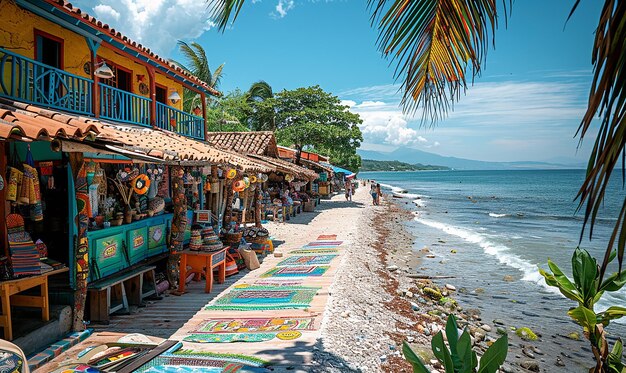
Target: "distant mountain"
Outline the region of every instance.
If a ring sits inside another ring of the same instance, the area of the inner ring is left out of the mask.
[[[357,153],[364,159],[384,161],[393,161],[395,160],[411,164],[435,165],[448,167],[453,169],[476,170],[492,170],[515,169],[554,169],[577,168],[585,168],[584,164],[578,163],[559,163],[527,161],[511,162],[489,162],[444,156],[419,150],[405,147],[401,147],[391,152],[383,152],[357,149]]]
[[[448,170],[448,167],[440,166],[427,165],[417,164],[411,164],[403,162],[397,161],[381,161],[366,159],[362,159],[362,165],[360,171],[412,171],[435,170]]]

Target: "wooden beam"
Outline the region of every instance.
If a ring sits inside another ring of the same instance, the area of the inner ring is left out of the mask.
[[[152,127],[156,127],[156,83],[155,72],[154,68],[150,66],[146,66],[150,82],[150,100],[151,98],[150,105],[150,123]]]
[[[206,103],[206,96],[204,92],[200,92],[200,94],[202,105],[202,114],[204,125],[204,140],[208,140],[208,131],[207,122],[206,117],[207,119],[207,115],[206,108],[207,110]]]
[[[2,204],[2,208],[0,211],[0,232],[2,235],[0,242],[2,242],[3,255],[8,257],[9,253],[8,248],[8,243],[6,223],[6,216],[10,211],[10,204],[6,202],[6,198],[5,194],[8,187],[8,180],[4,179],[4,186],[0,192],[0,203]],[[7,174],[7,167],[8,149],[9,147],[7,141],[0,141],[0,175],[5,178]]]

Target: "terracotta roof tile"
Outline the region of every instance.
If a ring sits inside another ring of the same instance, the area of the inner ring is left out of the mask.
[[[272,131],[257,131],[255,132],[208,132],[206,138],[207,142],[219,148],[235,151],[244,154],[249,154],[264,155],[276,157],[278,153],[275,136]]]
[[[76,16],[77,19],[99,29],[103,33],[108,34],[116,38],[121,42],[138,51],[148,56],[163,66],[194,83],[199,85],[215,96],[219,96],[222,94],[210,86],[205,82],[201,80],[197,77],[173,63],[155,54],[148,48],[143,46],[124,35],[81,10],[80,8],[75,7],[69,2],[62,0],[42,0],[53,5],[58,9],[70,15]]]

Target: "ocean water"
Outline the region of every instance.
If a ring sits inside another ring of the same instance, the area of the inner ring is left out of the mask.
[[[571,274],[571,255],[577,246],[586,249],[600,261],[603,256],[614,222],[625,196],[619,177],[611,184],[590,241],[587,232],[580,241],[584,212],[576,212],[578,202],[574,200],[585,175],[585,170],[513,170],[509,171],[433,171],[411,172],[361,172],[359,179],[375,179],[387,192],[404,190],[403,198],[396,200],[415,214],[415,219],[407,225],[416,238],[415,250],[426,248],[436,255],[436,259],[424,259],[418,271],[433,275],[454,275],[455,278],[444,281],[468,289],[468,294],[459,294],[463,306],[480,308],[487,320],[494,318],[503,319],[512,326],[535,326],[545,339],[553,339],[556,352],[569,342],[558,337],[581,329],[566,316],[567,309],[574,304],[561,296],[557,289],[547,286],[538,271],[538,266],[545,268],[548,258],[557,263],[566,273]],[[596,310],[613,305],[626,305],[626,288],[617,293],[605,295]],[[580,363],[574,369],[581,368],[589,356],[587,347],[583,344],[574,346],[574,356],[570,357]],[[626,337],[626,325],[609,325],[612,335]],[[472,291],[478,288],[484,289],[485,293]],[[616,271],[616,265],[609,270]]]

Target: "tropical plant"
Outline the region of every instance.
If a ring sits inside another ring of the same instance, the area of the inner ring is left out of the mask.
[[[334,164],[357,172],[361,159],[355,152],[363,139],[362,134],[358,126],[362,121],[359,115],[349,111],[347,106],[341,104],[339,98],[323,90],[317,86],[280,91],[272,98],[265,100],[263,104],[272,109],[275,114],[277,140],[283,145],[293,147],[297,150],[296,163],[300,163],[300,155],[302,150],[308,150],[330,156]]]
[[[443,334],[440,330],[433,338],[431,342],[432,350],[436,358],[443,366],[446,373],[468,373],[472,372],[487,373],[496,373],[506,359],[508,347],[508,339],[506,334],[502,336],[491,345],[485,352],[479,361],[476,353],[472,349],[471,338],[466,328],[459,337],[459,330],[455,316],[451,314],[447,320],[445,330],[449,348],[445,345]],[[414,373],[430,373],[430,370],[426,367],[426,363],[412,350],[409,344],[405,341],[403,344],[403,353],[407,361],[412,365]]]
[[[379,30],[378,45],[382,53],[396,63],[395,77],[402,81],[403,97],[402,103],[405,110],[414,111],[419,107],[434,121],[442,117],[474,78],[480,73],[486,50],[498,23],[497,1],[493,0],[368,0],[372,15],[372,25]],[[589,131],[596,115],[600,115],[601,119],[594,147],[588,163],[587,175],[578,195],[580,205],[585,211],[585,223],[582,230],[589,224],[589,235],[593,235],[593,227],[613,171],[625,151],[626,139],[626,0],[604,0],[592,52],[594,76],[589,95],[588,106],[577,133],[582,140]],[[608,243],[600,270],[601,278],[606,273],[609,257],[616,244],[620,269],[623,263],[626,239],[626,196],[611,237]],[[220,30],[224,30],[231,19],[235,21],[246,0],[207,0],[212,15]],[[511,0],[502,0],[506,20]],[[576,0],[570,14],[574,13],[580,2]],[[622,162],[622,171],[625,171],[626,162]]]
[[[224,64],[219,65],[214,71],[211,70],[205,50],[201,45],[195,42],[190,44],[179,40],[178,43],[179,48],[186,61],[182,63],[175,60],[169,60],[206,83],[212,88],[217,90],[223,75]],[[200,95],[193,91],[185,88],[183,94],[183,110],[190,113],[194,107],[202,105]],[[210,97],[207,97],[206,105],[211,104]]]
[[[618,319],[626,315],[626,307],[613,306],[604,311],[597,312],[593,309],[605,292],[614,292],[620,290],[626,283],[626,272],[618,272],[614,273],[604,280],[596,260],[586,251],[577,247],[572,257],[572,269],[573,279],[568,278],[558,266],[549,259],[548,264],[551,274],[540,268],[540,272],[549,286],[557,287],[564,296],[579,303],[577,307],[570,309],[568,315],[583,327],[584,336],[589,340],[596,363],[593,372],[613,372],[620,373],[625,372],[624,364],[621,360],[622,352],[622,343],[620,338],[615,343],[613,349],[610,353],[605,330],[611,320]],[[617,252],[613,251],[609,259],[610,263],[615,257]]]
[[[272,131],[276,129],[276,121],[274,109],[272,106],[267,104],[267,100],[273,98],[274,94],[271,86],[266,81],[259,81],[254,83],[253,83],[246,94],[247,100],[254,115],[251,115],[249,119],[249,125],[251,129],[259,131],[264,130],[268,130]]]

